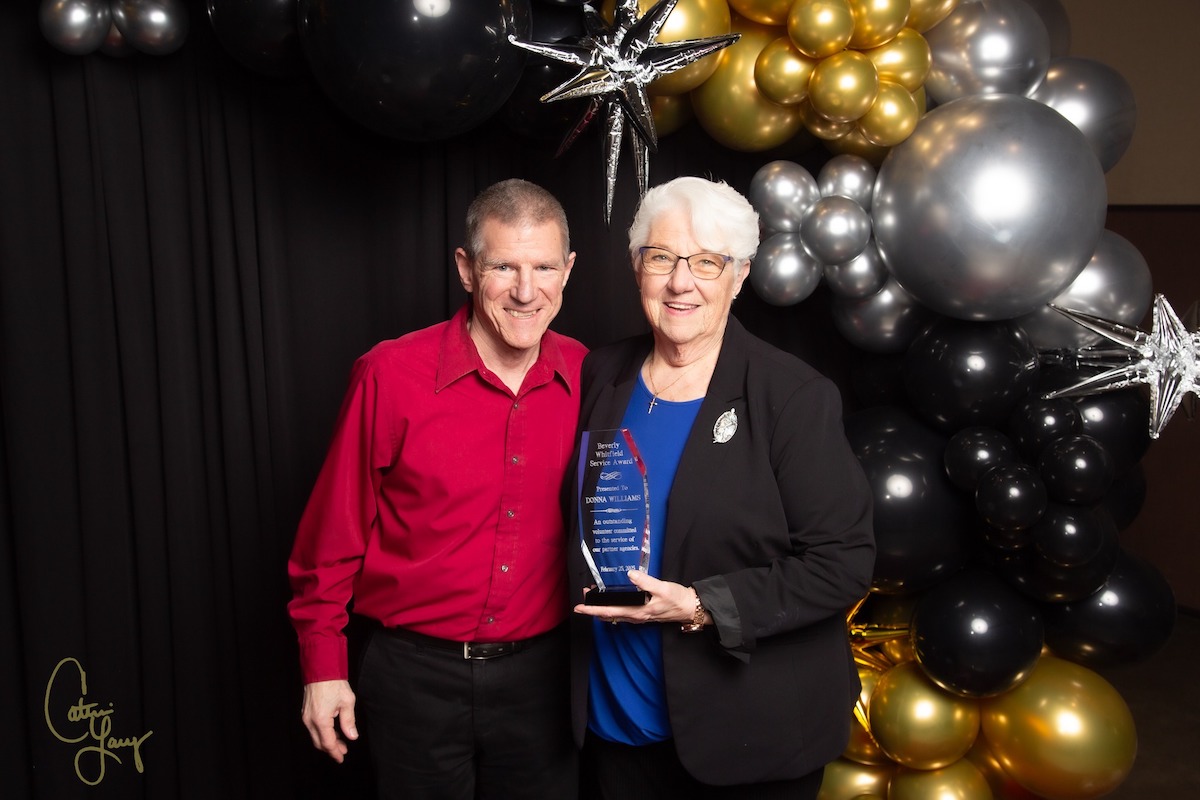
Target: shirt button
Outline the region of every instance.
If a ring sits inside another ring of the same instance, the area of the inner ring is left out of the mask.
[[[500,568],[502,572],[507,573],[509,570],[509,566],[506,564],[501,566],[501,568]]]
[[[515,455],[514,454],[511,458],[511,463],[516,465],[519,461],[519,457]]]
[[[487,622],[490,624],[494,623],[495,619],[494,617],[488,617]]]
[[[506,513],[507,517],[511,518],[515,516],[515,510],[511,509],[508,509]]]
[[[515,410],[519,409],[519,402],[514,402],[513,407],[514,411]]]

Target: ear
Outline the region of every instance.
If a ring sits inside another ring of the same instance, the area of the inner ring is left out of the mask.
[[[572,251],[567,258],[562,280],[562,288],[565,288],[570,277],[576,257],[576,252]]]
[[[746,260],[745,264],[736,275],[733,290],[733,297],[736,298],[740,294],[743,284],[751,271],[751,264],[749,260]]]
[[[467,293],[473,293],[474,287],[474,274],[472,260],[463,247],[455,249],[454,256],[461,284]]]

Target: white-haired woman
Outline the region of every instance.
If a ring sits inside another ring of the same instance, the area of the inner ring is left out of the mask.
[[[647,598],[638,605],[579,604],[573,616],[572,701],[576,739],[583,748],[582,796],[605,798],[816,798],[825,764],[845,749],[859,684],[847,637],[844,612],[868,591],[874,556],[870,489],[843,433],[840,396],[834,384],[806,364],[749,334],[729,312],[745,283],[758,242],[758,216],[745,197],[723,183],[685,176],[647,191],[629,231],[632,266],[651,333],[593,351],[585,361],[582,380],[581,441],[600,431],[626,431],[645,467],[649,501],[649,559],[644,572],[630,571],[627,580]],[[574,491],[570,517],[578,544],[570,550],[570,582],[575,597],[603,582],[596,570],[579,491]]]

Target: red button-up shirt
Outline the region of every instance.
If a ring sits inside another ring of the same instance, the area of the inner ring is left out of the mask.
[[[353,596],[355,612],[395,626],[454,641],[504,641],[528,638],[557,626],[565,617],[565,536],[559,496],[571,453],[578,414],[579,371],[586,348],[575,340],[547,331],[538,356],[516,396],[482,362],[466,328],[467,306],[449,321],[376,346],[356,362],[329,450],[299,526],[288,569],[294,595],[288,609],[298,634],[304,682],[348,678],[347,650],[343,630],[348,620],[347,605]]]

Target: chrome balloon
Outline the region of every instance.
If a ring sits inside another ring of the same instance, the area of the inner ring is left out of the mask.
[[[1136,123],[1137,109],[1132,87],[1118,71],[1102,62],[1080,57],[1063,57],[1052,60],[1043,81],[1028,96],[1053,108],[1075,124],[1084,134],[1100,161],[1105,172],[1111,169],[1125,153],[1132,139]]]
[[[819,283],[822,276],[822,266],[806,251],[796,233],[781,232],[769,236],[758,248],[749,277],[754,290],[764,301],[777,306],[787,306],[796,304],[810,296]]]
[[[902,288],[892,277],[877,294],[862,299],[853,299],[835,296],[832,306],[832,317],[836,328],[850,343],[863,350],[876,353],[902,353],[935,317]]]
[[[944,315],[971,320],[1004,320],[1030,313],[1061,293],[1081,272],[1094,252],[1105,222],[1107,197],[1104,172],[1082,133],[1064,117],[1038,101],[1012,94],[965,97],[929,111],[908,140],[893,148],[879,170],[873,203],[875,241],[891,274],[921,303]]]
[[[825,265],[823,273],[827,285],[834,294],[841,297],[856,299],[869,297],[882,289],[888,279],[889,275],[873,240],[868,242],[861,253],[849,261],[843,263]]]
[[[1087,313],[1129,326],[1137,326],[1150,310],[1153,300],[1152,278],[1147,262],[1134,245],[1116,233],[1104,229],[1094,254],[1078,277],[1059,295],[1052,300],[1054,305]],[[1100,343],[1102,336],[1078,324],[1046,305],[1015,320],[1037,348],[1044,350],[1080,348]]]
[[[840,264],[857,257],[869,242],[871,234],[871,217],[858,203],[848,197],[833,195],[820,198],[812,207],[801,222],[800,235],[806,249],[822,264]]]
[[[759,214],[761,226],[776,232],[795,232],[799,230],[801,221],[821,195],[817,182],[808,170],[796,163],[784,160],[776,160],[768,163],[759,168],[751,179],[748,199]]]
[[[188,30],[188,12],[182,0],[112,0],[111,11],[113,22],[126,41],[136,50],[153,55],[165,55],[176,51],[185,41]]]
[[[57,49],[71,55],[83,55],[95,51],[104,40],[111,24],[111,19],[108,0],[44,0],[39,8],[39,25],[44,38]]]
[[[949,16],[925,34],[932,56],[932,66],[925,80],[925,87],[930,97],[939,105],[967,95],[999,93],[1026,94],[1042,80],[1050,60],[1050,39],[1043,19],[1023,0],[980,0],[979,2],[961,3]]]
[[[865,158],[852,154],[840,154],[832,157],[821,168],[817,176],[817,183],[822,196],[841,195],[854,200],[866,211],[870,211],[874,185],[877,174],[875,166]]]

